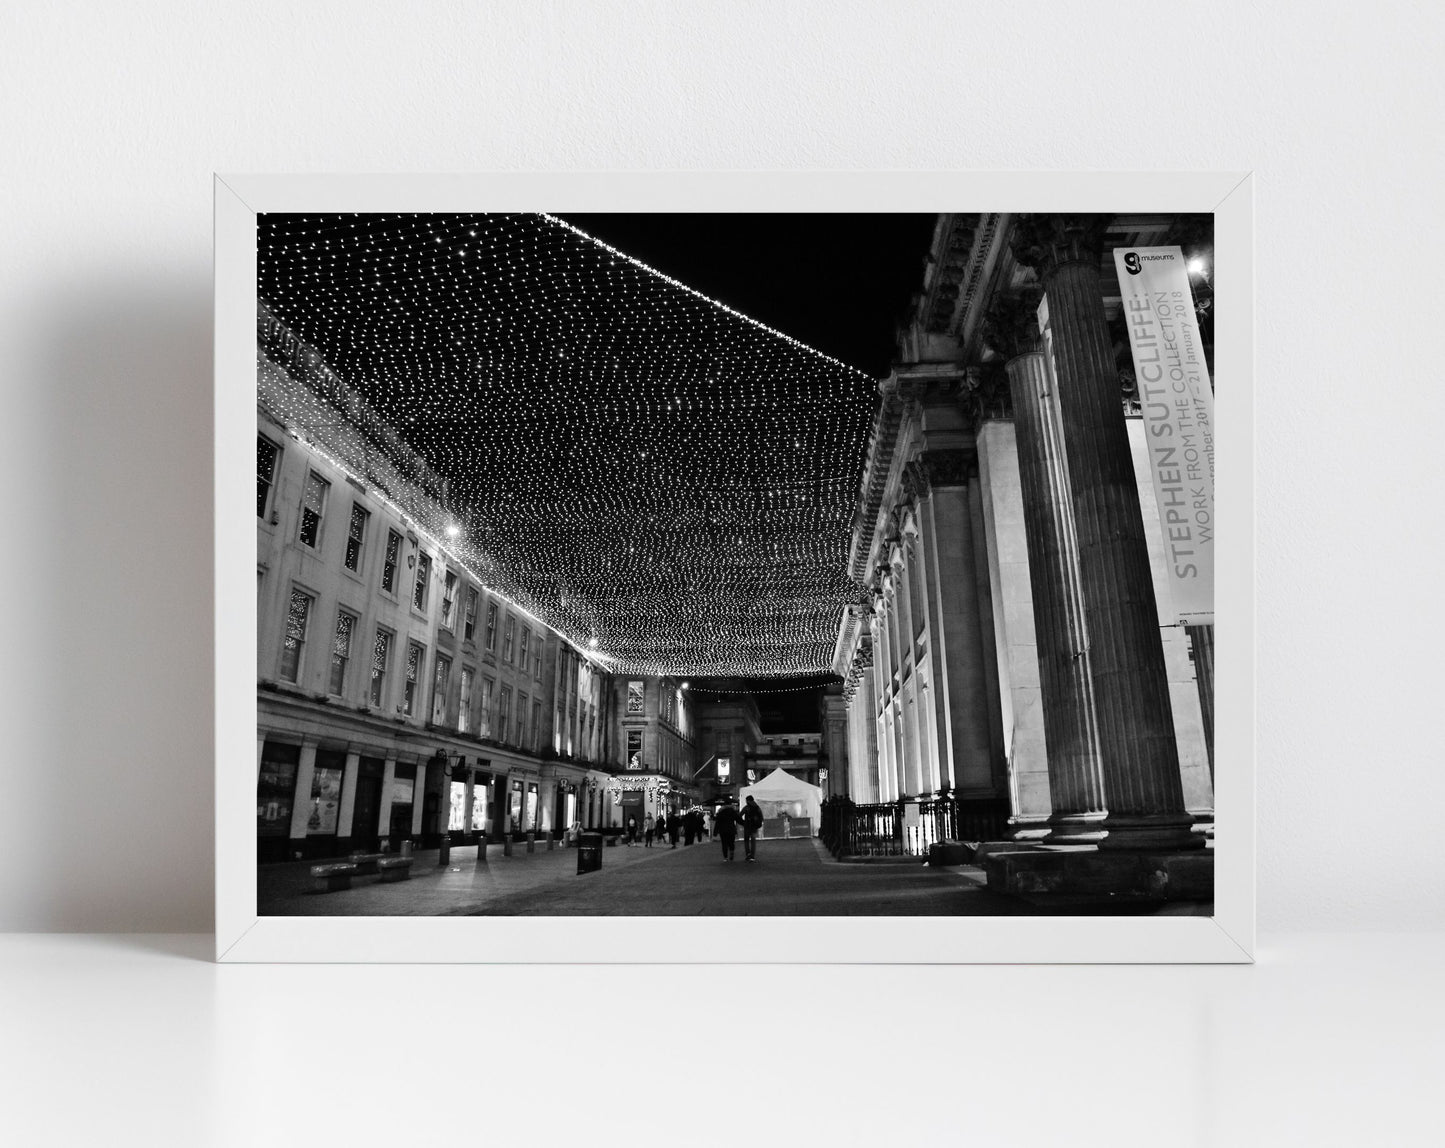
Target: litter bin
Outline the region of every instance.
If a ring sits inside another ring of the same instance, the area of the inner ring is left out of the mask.
[[[439,850],[439,859],[438,863],[439,867],[446,866],[449,864],[450,847],[451,842],[449,835],[444,834],[440,837]]]
[[[602,857],[603,839],[601,834],[584,832],[578,836],[578,850],[577,873],[581,874],[598,871],[602,865]]]

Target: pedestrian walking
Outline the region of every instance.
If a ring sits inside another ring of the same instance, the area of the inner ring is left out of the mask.
[[[740,819],[738,811],[733,806],[730,799],[725,799],[724,803],[714,814],[714,825],[715,835],[720,839],[725,862],[730,862],[734,859],[737,827]]]
[[[637,841],[637,822],[635,817],[629,817],[627,824],[627,842],[629,848]]]
[[[685,845],[690,846],[694,843],[696,829],[695,820],[695,811],[689,810],[684,814],[683,821],[683,830],[685,837]]]
[[[668,820],[668,827],[672,849],[677,849],[682,828],[682,816],[675,812]]]
[[[756,802],[753,796],[749,795],[746,800],[746,804],[741,814],[746,860],[752,862],[756,860],[756,845],[758,833],[764,820],[763,812]]]
[[[654,836],[656,829],[656,818],[649,818],[645,820],[644,843],[646,848],[651,848],[653,843]]]

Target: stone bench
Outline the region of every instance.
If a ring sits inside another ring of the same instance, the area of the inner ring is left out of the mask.
[[[395,856],[382,856],[376,863],[382,883],[392,883],[408,880],[413,862],[412,858],[406,858]]]
[[[347,862],[357,866],[356,875],[376,875],[379,863],[392,855],[379,853],[369,854],[355,852],[347,855]]]
[[[350,888],[352,877],[358,873],[358,866],[350,862],[339,862],[335,863],[313,865],[309,872],[315,883],[315,892],[327,892]]]

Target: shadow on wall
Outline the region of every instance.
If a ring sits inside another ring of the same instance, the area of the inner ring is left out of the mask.
[[[28,572],[16,582],[28,600],[12,603],[19,681],[27,683],[6,783],[8,877],[0,894],[0,927],[18,930],[99,931],[209,931],[213,926],[212,625],[212,327],[209,267],[99,273],[38,298],[21,319],[19,404],[36,414],[23,429],[29,489],[11,492],[30,528],[10,553]]]

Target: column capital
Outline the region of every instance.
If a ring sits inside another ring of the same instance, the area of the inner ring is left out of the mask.
[[[983,337],[986,344],[1007,361],[1023,355],[1042,352],[1042,341],[1037,319],[1037,311],[1042,298],[1042,289],[1035,285],[1029,285],[1017,293],[997,296],[984,319]]]
[[[975,447],[964,447],[923,451],[905,467],[904,481],[915,493],[916,498],[926,497],[936,488],[965,486],[971,476],[977,475],[977,452]]]
[[[1016,217],[1010,243],[1017,263],[1033,268],[1045,287],[1060,267],[1072,263],[1084,263],[1097,268],[1102,257],[1104,233],[1113,216],[1105,214],[1027,214]]]

